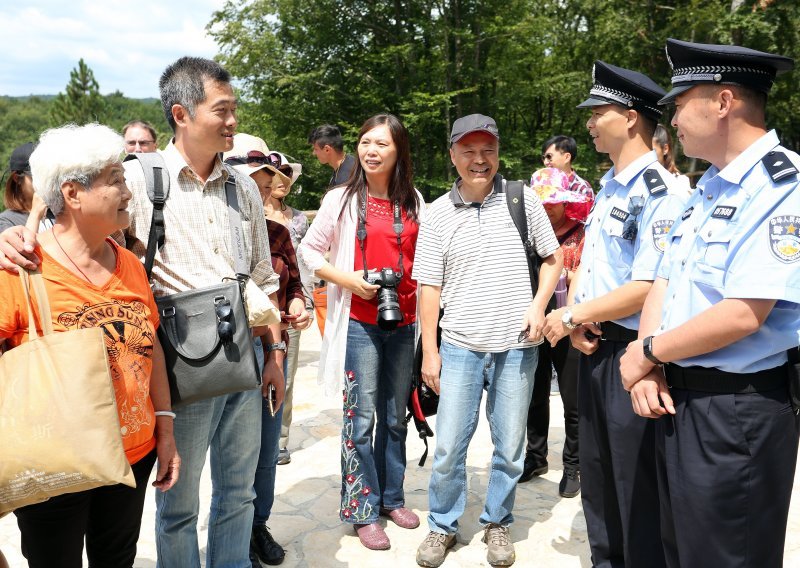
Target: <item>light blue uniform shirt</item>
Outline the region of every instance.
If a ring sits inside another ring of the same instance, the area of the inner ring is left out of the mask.
[[[788,160],[780,166],[800,168],[800,156],[780,146],[775,131],[770,131],[753,144],[722,170],[712,166],[700,180],[686,210],[669,235],[670,243],[658,276],[668,279],[660,331],[673,329],[725,298],[756,299],[778,300],[764,324],[757,332],[717,351],[675,362],[682,366],[699,366],[737,373],[748,373],[773,368],[786,362],[786,350],[800,343],[800,192],[797,174],[774,183],[761,160],[771,151],[783,152]]]
[[[581,276],[575,299],[576,303],[585,302],[604,295],[633,280],[651,281],[656,279],[657,270],[665,248],[666,238],[674,222],[684,210],[685,192],[678,185],[674,176],[661,166],[655,153],[651,151],[643,155],[617,174],[613,168],[601,179],[599,191],[585,229],[585,242],[580,264]],[[632,210],[631,198],[644,200],[644,204],[635,224],[639,229],[634,240],[623,239],[623,227]],[[645,178],[645,171],[656,170],[667,189],[651,193]],[[613,321],[629,329],[638,329],[640,313]]]

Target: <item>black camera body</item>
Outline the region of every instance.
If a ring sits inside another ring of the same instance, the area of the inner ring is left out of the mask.
[[[399,306],[398,294],[396,289],[402,275],[391,268],[383,268],[379,271],[368,271],[365,279],[368,283],[380,286],[377,294],[378,304],[377,325],[383,330],[394,330],[403,320],[403,316]]]

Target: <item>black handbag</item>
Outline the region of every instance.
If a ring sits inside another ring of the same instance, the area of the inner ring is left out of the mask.
[[[156,298],[160,321],[158,336],[164,352],[172,403],[174,408],[212,397],[259,388],[261,379],[244,301],[244,287],[249,275],[245,259],[241,234],[241,220],[233,175],[225,181],[225,188],[236,268],[236,277],[212,286],[190,290]],[[129,155],[126,159],[139,159],[142,164],[150,198],[154,206],[145,264],[148,276],[150,277],[156,249],[164,243],[164,226],[163,207],[168,196],[169,182],[166,167],[159,153]]]

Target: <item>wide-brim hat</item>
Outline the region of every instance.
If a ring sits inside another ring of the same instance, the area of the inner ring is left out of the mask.
[[[765,93],[769,92],[777,75],[791,70],[794,66],[794,62],[791,58],[780,55],[763,52],[740,46],[693,43],[670,38],[666,45],[667,58],[672,69],[672,89],[657,102],[661,105],[670,104],[679,95],[700,84],[719,84],[738,85]]]
[[[268,158],[270,151],[264,140],[256,136],[244,133],[238,133],[234,135],[234,144],[233,148],[223,154],[223,160],[234,168],[236,171],[248,176],[257,171],[263,169],[268,169],[274,174],[278,173],[276,168],[271,165]]]
[[[534,172],[531,178],[531,186],[543,204],[564,204],[567,217],[573,220],[583,222],[587,218],[593,202],[593,198],[586,194],[571,190],[568,176],[558,169],[552,168],[543,168]]]

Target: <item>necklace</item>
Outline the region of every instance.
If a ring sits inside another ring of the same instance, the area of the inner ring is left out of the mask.
[[[81,270],[64,249],[57,238],[55,228],[52,232],[55,241],[59,248],[62,252],[75,268],[83,277],[87,281],[91,284],[92,282],[90,278]]]

